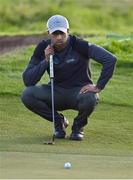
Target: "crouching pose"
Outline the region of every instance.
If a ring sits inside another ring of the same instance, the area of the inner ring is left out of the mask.
[[[113,74],[114,69],[116,62],[116,57],[112,54],[103,48],[97,45],[93,44],[69,34],[69,25],[68,20],[64,17],[60,15],[54,15],[48,19],[47,26],[49,39],[45,41],[40,42],[35,49],[30,61],[23,74],[23,80],[26,87],[22,95],[22,101],[27,108],[38,115],[47,120],[52,122],[51,92],[51,88],[50,83],[40,85],[36,85],[40,80],[47,70],[49,75],[49,58],[51,54],[53,55],[54,69],[54,90],[55,112],[55,138],[65,138],[66,134],[66,129],[69,123],[67,119],[63,115],[58,112],[60,111],[70,109],[76,110],[78,113],[74,119],[72,127],[72,131],[70,135],[70,140],[83,140],[84,136],[84,128],[87,124],[87,120],[94,110],[98,102],[98,93],[103,90],[105,86]],[[102,69],[99,77],[97,81],[96,85],[94,85],[91,79],[91,75],[89,63],[91,58],[96,61],[102,65]]]

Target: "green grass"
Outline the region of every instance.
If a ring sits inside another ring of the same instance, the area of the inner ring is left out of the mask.
[[[89,124],[85,130],[85,140],[82,142],[77,142],[69,141],[68,139],[64,140],[56,140],[57,144],[51,148],[51,146],[45,146],[42,144],[44,140],[50,140],[52,131],[51,128],[51,124],[30,112],[25,109],[21,103],[19,97],[2,97],[0,106],[1,112],[1,144],[0,151],[7,151],[34,152],[61,153],[81,154],[104,155],[129,156],[133,154],[133,148],[132,137],[133,139],[132,128],[133,124],[131,120],[133,118],[132,111],[132,107],[123,107],[115,105],[104,104],[100,104],[95,112],[92,116]],[[68,110],[64,112],[70,121],[70,126],[67,131],[68,136],[70,133],[70,128],[72,124],[73,119],[76,114],[76,112]]]
[[[125,179],[132,178],[133,174],[132,170],[133,166],[132,162],[133,158],[129,157],[123,157],[101,156],[79,155],[68,154],[64,154],[36,153],[25,153],[17,152],[19,153],[9,152],[2,152],[0,154],[2,158],[3,168],[3,172],[2,170],[1,176],[4,180],[4,178],[21,179],[56,179],[90,179],[104,179],[115,178]],[[69,160],[72,164],[72,168],[70,169],[65,169],[63,168],[64,164],[64,162],[68,162]]]
[[[46,1],[38,0],[23,0],[23,3],[19,0],[0,0],[0,16],[2,17],[0,21],[0,34],[25,34],[42,33],[46,32],[46,24],[47,20],[51,15],[58,14],[62,14],[68,18],[70,22],[71,31],[76,33],[85,34],[105,34],[109,32],[113,32],[127,34],[133,34],[132,21],[133,23],[133,5],[132,0],[116,0],[118,1],[110,0],[111,1],[106,0],[102,0],[98,1],[94,0],[81,0],[83,1],[77,0],[50,0]]]
[[[2,164],[0,178],[54,178],[55,176],[58,178],[117,178],[130,178],[133,176],[131,170],[133,166],[132,160],[133,154],[133,120],[133,115],[132,111],[133,107],[132,91],[133,83],[132,58],[133,54],[132,50],[133,46],[132,40],[122,40],[89,38],[89,41],[99,44],[114,52],[118,58],[117,67],[114,76],[105,89],[100,95],[100,102],[95,111],[90,118],[90,121],[88,125],[85,129],[85,140],[81,142],[75,142],[68,139],[62,140],[56,140],[56,144],[53,146],[49,146],[43,145],[43,141],[51,139],[51,132],[52,134],[51,124],[26,109],[22,103],[21,104],[20,96],[24,88],[21,75],[28,62],[29,57],[31,56],[34,48],[33,46],[2,55],[0,57],[0,108],[0,125],[1,129],[0,136],[0,142],[1,160]],[[67,135],[69,135],[71,131],[71,126],[74,118],[77,112],[75,111],[68,110],[63,112],[66,117],[70,120],[70,125],[67,130]],[[92,64],[92,76],[95,83],[98,78],[101,66],[94,61]],[[63,164],[67,161],[72,162],[73,168],[68,173],[63,168]],[[47,75],[46,78],[42,78],[41,83],[45,83],[49,80]],[[79,169],[83,171],[79,173]],[[51,172],[52,169],[53,175]]]

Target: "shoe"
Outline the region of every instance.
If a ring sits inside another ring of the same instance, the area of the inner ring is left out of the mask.
[[[73,129],[71,135],[70,136],[70,140],[74,140],[81,141],[84,139],[84,135],[83,128],[78,128],[74,130]]]
[[[65,130],[68,126],[69,125],[69,121],[61,114],[60,113],[61,119],[61,121],[55,123],[55,135],[54,133],[55,137],[56,138],[60,138],[58,139],[65,138],[66,134]]]

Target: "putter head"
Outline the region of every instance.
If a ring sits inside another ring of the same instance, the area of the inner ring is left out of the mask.
[[[47,142],[49,141],[46,142],[45,140],[43,144],[48,145],[54,145],[55,143],[54,139],[55,141],[55,135],[53,133],[52,141]]]
[[[48,145],[54,145],[56,143],[52,141],[50,142],[43,142],[43,144]]]

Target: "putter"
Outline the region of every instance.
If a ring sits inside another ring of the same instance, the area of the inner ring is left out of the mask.
[[[53,127],[53,133],[52,140],[48,142],[44,142],[44,144],[48,145],[52,145],[55,144],[55,121],[54,106],[54,76],[53,61],[53,55],[50,55],[50,62],[49,60],[50,66],[50,75],[51,87],[51,91],[52,105],[52,113]]]

